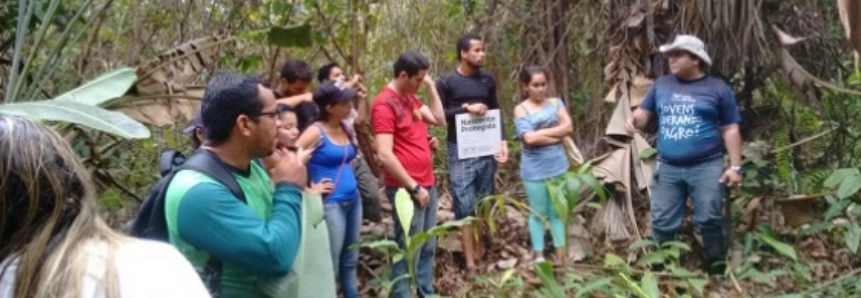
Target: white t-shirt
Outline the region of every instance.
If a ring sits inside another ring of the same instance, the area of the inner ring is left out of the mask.
[[[115,255],[120,294],[122,298],[168,298],[177,297],[199,298],[210,297],[199,276],[188,261],[173,247],[165,243],[135,239],[120,246]],[[106,262],[107,245],[91,245],[88,249],[90,253],[88,260],[88,268],[80,298],[103,298],[107,296],[102,292],[96,293],[97,286],[104,277]],[[14,277],[17,264],[17,259],[0,265],[0,271],[7,269],[0,280],[0,298],[12,298],[14,287]]]

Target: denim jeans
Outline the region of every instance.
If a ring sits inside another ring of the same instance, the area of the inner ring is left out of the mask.
[[[651,185],[651,234],[659,242],[674,241],[682,221],[688,197],[692,200],[694,206],[693,223],[700,232],[704,243],[707,262],[724,261],[726,254],[726,235],[725,224],[722,211],[723,197],[726,188],[719,181],[724,171],[723,158],[715,158],[694,164],[683,166],[676,166],[659,162],[656,166]]]
[[[480,196],[488,196],[494,194],[496,166],[496,162],[493,156],[486,156],[464,159],[458,159],[458,153],[457,144],[449,142],[448,147],[449,181],[451,186],[455,217],[458,220],[473,215],[476,204]]]
[[[435,260],[435,253],[437,242],[436,237],[431,237],[420,249],[417,257],[416,273],[417,291],[419,297],[428,297],[434,295],[433,276],[433,268]],[[429,193],[429,200],[425,208],[421,208],[418,204],[414,202],[415,210],[414,215],[410,224],[410,234],[413,235],[417,233],[429,230],[435,226],[437,222],[438,194],[435,187],[425,187]],[[395,195],[398,189],[393,187],[386,187],[385,192],[390,201],[393,208],[393,219],[395,223],[395,240],[401,249],[405,249],[403,241],[403,230],[400,226],[395,201]],[[410,278],[404,278],[395,283],[390,297],[399,298],[410,298]],[[394,264],[392,271],[392,279],[408,274],[407,265],[404,259]]]
[[[360,237],[360,231],[362,223],[362,203],[357,197],[356,199],[344,202],[326,203],[324,206],[324,215],[327,225],[329,233],[329,238],[335,275],[338,279],[345,298],[359,298],[357,275],[357,269],[359,254],[359,248],[351,246],[359,243]]]

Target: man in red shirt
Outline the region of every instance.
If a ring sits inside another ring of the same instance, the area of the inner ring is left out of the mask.
[[[410,234],[426,231],[435,226],[438,203],[437,191],[434,185],[434,176],[431,150],[428,140],[427,125],[446,126],[445,114],[433,79],[427,75],[429,63],[427,58],[415,51],[407,51],[400,56],[394,65],[394,78],[374,99],[371,112],[371,120],[375,135],[376,151],[385,172],[386,194],[395,209],[394,201],[397,190],[403,186],[412,196],[416,209],[410,225]],[[428,297],[434,294],[432,274],[436,244],[436,238],[431,238],[423,245],[417,257],[416,279],[418,286],[418,297]],[[398,280],[392,291],[395,298],[410,298],[409,278]],[[414,95],[423,83],[431,95],[430,106],[426,105]],[[406,263],[402,260],[393,265],[393,278],[407,274]],[[399,225],[395,225],[395,238],[403,250],[403,230]],[[399,222],[396,208],[393,213],[395,222]]]

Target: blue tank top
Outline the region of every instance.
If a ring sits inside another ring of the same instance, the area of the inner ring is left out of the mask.
[[[531,181],[537,181],[558,176],[564,174],[569,167],[569,165],[563,143],[558,143],[542,146],[535,146],[528,148],[521,143],[521,157],[520,172],[522,180]],[[527,132],[533,132],[545,128],[559,126],[558,110],[564,109],[564,104],[556,98],[550,98],[548,103],[539,111],[531,112],[523,106],[522,107],[526,112],[525,116],[515,121],[515,128],[517,132],[517,136],[520,137]]]
[[[332,193],[327,196],[325,194],[326,203],[344,202],[358,199],[359,195],[357,181],[350,162],[356,157],[356,149],[352,143],[345,145],[340,145],[332,142],[322,127],[317,124],[312,125],[321,132],[321,144],[313,153],[307,165],[311,181],[317,183],[325,178],[331,179],[332,183],[336,184]]]

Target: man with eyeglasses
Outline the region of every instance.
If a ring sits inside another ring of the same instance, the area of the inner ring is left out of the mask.
[[[170,241],[198,270],[207,284],[216,286],[211,292],[219,293],[219,297],[267,297],[257,286],[262,278],[284,276],[291,270],[298,251],[301,237],[301,206],[302,186],[306,180],[306,169],[295,153],[285,150],[276,150],[276,139],[281,110],[272,91],[264,86],[259,78],[235,74],[218,74],[208,84],[201,104],[202,145],[197,154],[211,154],[220,166],[232,173],[245,199],[233,194],[227,186],[204,174],[191,169],[182,169],[175,173],[166,191],[165,200],[165,211]],[[274,167],[267,172],[259,158],[274,155],[279,157]],[[218,274],[212,273],[210,263],[215,258],[220,264]]]

